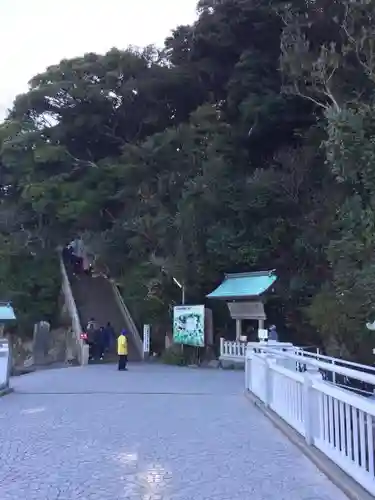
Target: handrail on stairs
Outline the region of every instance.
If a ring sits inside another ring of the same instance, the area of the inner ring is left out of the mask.
[[[66,306],[68,310],[72,323],[73,337],[74,342],[77,353],[78,361],[80,365],[86,364],[88,360],[85,354],[85,346],[84,342],[81,337],[82,329],[80,320],[74,297],[72,291],[71,286],[67,272],[65,266],[61,251],[59,248],[59,257],[62,280],[62,288],[65,300]]]
[[[141,359],[145,359],[144,358],[143,342],[129,310],[126,305],[120,292],[115,281],[110,278],[110,282],[115,295],[116,301],[128,325],[130,332],[135,343]]]

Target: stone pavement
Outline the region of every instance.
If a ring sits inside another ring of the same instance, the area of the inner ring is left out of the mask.
[[[117,372],[114,366],[108,365],[58,369],[38,372],[13,379],[14,394],[0,399],[0,500],[281,500],[346,500],[345,496],[253,406],[242,396],[243,373],[217,370],[204,370],[140,364],[130,367],[130,372]]]

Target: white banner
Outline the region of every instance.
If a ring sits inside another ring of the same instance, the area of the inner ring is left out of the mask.
[[[268,339],[268,330],[266,329],[258,329],[258,336],[259,340],[263,341]]]
[[[143,349],[144,353],[149,353],[150,351],[150,325],[146,325],[146,323],[143,328]]]

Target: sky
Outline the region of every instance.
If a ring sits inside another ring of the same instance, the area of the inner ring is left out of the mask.
[[[130,45],[142,47],[151,44],[162,46],[164,40],[177,25],[193,23],[196,18],[196,8],[197,0],[0,0],[0,119],[4,118],[5,110],[10,107],[15,96],[27,90],[27,83],[35,75],[45,70],[48,66],[58,63],[61,59],[79,56],[87,52],[104,53],[113,47],[123,49]]]

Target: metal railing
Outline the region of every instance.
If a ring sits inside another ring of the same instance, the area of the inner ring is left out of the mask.
[[[246,353],[248,346],[252,347],[256,347],[260,350],[270,345],[277,346],[281,349],[293,349],[294,352],[298,348],[290,343],[277,342],[277,343],[270,341],[270,343],[259,342],[255,342],[231,341],[225,340],[224,338],[220,338],[220,360],[224,360],[241,362],[245,362]]]
[[[78,312],[73,295],[70,283],[61,252],[59,254],[60,265],[62,280],[62,290],[66,306],[71,320],[72,330],[72,337],[75,354],[80,365],[88,364],[88,356],[87,347],[81,337],[82,329]]]
[[[267,348],[260,352],[253,348],[249,347],[246,354],[245,375],[245,387],[305,438],[308,445],[315,446],[371,494],[375,495],[375,472],[374,467],[375,457],[374,434],[375,412],[375,401],[356,394],[323,380],[321,372],[327,369],[327,365],[338,375],[345,376],[375,385],[375,375],[315,359],[306,359],[306,372],[300,373],[290,367],[300,359],[300,355]]]
[[[132,317],[114,280],[110,280],[117,304],[120,309],[122,313],[129,330],[141,359],[144,359],[143,341],[140,335]]]
[[[321,354],[318,347],[306,346],[295,346],[291,343],[273,342],[252,342],[248,343],[239,341],[230,341],[220,338],[220,360],[239,362],[244,363],[247,349],[248,347],[255,348],[260,352],[265,352],[271,347],[283,350],[300,356],[300,359],[295,362],[289,362],[289,365],[293,365],[297,372],[305,372],[307,360],[313,360],[322,361],[326,363],[323,373],[325,380],[330,381],[339,386],[353,391],[357,393],[369,396],[373,394],[375,387],[368,384],[363,384],[361,379],[360,383],[353,383],[353,379],[347,376],[338,376],[334,368],[336,365],[354,369],[367,373],[375,374],[375,367],[354,362]],[[317,352],[309,352],[314,348]]]
[[[306,359],[313,359],[313,360],[326,362],[327,364],[333,366],[327,366],[325,372],[327,373],[331,373],[331,381],[335,384],[346,388],[350,388],[350,384],[346,383],[341,383],[334,368],[336,366],[341,366],[358,370],[365,373],[369,373],[375,375],[375,366],[366,365],[351,361],[345,360],[340,358],[336,358],[325,355],[318,353],[307,352],[306,350],[303,350],[296,353],[305,359],[300,363],[301,365],[305,364]],[[351,389],[358,392],[366,394],[372,393],[372,391],[361,390],[360,388],[352,388]]]
[[[241,361],[245,361],[245,358],[247,345],[245,342],[235,341],[228,341],[223,338],[220,338],[220,360],[228,360]]]

